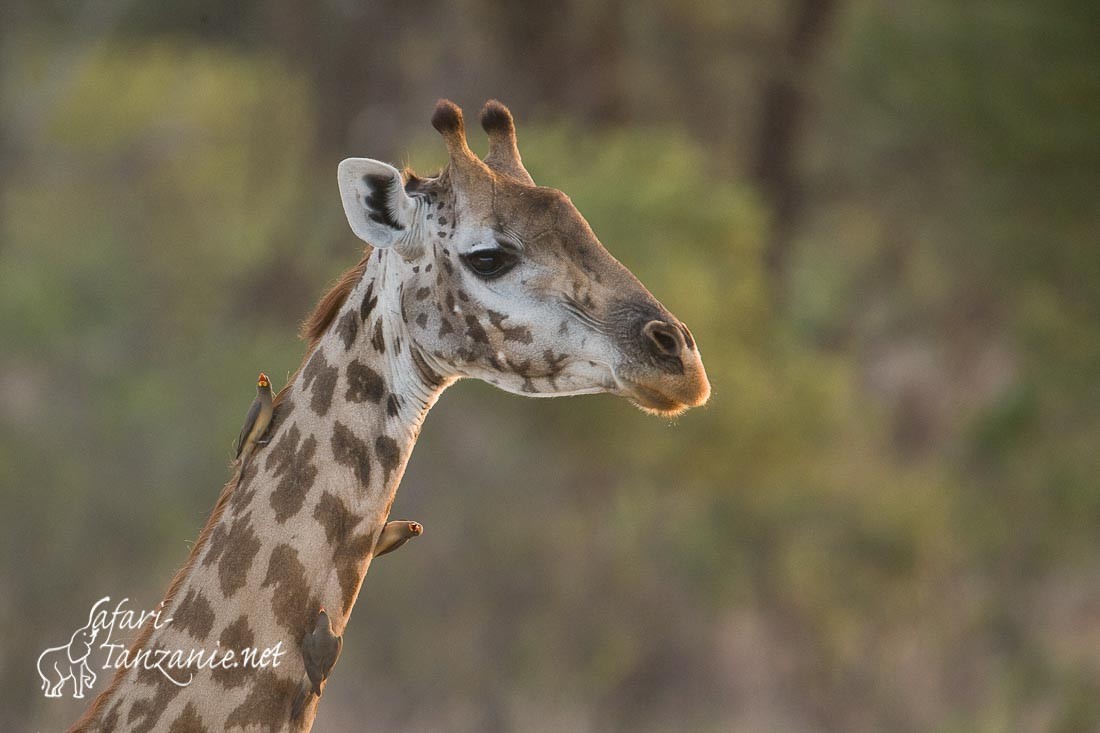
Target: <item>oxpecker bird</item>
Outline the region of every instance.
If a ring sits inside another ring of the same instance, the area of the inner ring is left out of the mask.
[[[262,440],[270,425],[273,413],[273,396],[270,382],[266,374],[260,372],[257,381],[257,395],[249,409],[237,442],[237,450],[236,457],[242,465],[242,473],[251,455],[258,445],[264,445],[268,441]]]
[[[319,611],[313,630],[305,635],[302,642],[302,652],[305,670],[309,682],[304,681],[292,704],[291,715],[295,720],[300,717],[311,695],[321,696],[323,684],[337,661],[342,649],[342,637],[334,635],[327,611],[322,607]]]
[[[414,521],[397,520],[389,522],[384,526],[372,556],[376,558],[400,548],[410,539],[423,533],[422,525]]]

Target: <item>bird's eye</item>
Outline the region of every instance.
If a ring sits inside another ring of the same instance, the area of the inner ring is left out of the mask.
[[[510,252],[500,248],[480,250],[468,253],[462,256],[464,263],[476,274],[485,278],[494,278],[502,275],[513,267],[517,261],[516,256]]]

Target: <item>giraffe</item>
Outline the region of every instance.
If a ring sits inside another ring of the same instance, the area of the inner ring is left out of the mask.
[[[490,150],[482,161],[468,147],[461,109],[441,99],[431,119],[449,150],[449,162],[435,177],[423,177],[371,159],[346,159],[337,167],[341,200],[352,231],[367,244],[362,257],[322,298],[301,331],[309,346],[301,366],[277,397],[267,442],[225,487],[187,562],[172,581],[161,606],[170,623],[144,628],[130,652],[204,648],[268,648],[280,643],[283,653],[279,667],[197,669],[186,686],[175,685],[157,669],[121,669],[71,731],[310,730],[316,711],[317,699],[294,721],[289,712],[304,672],[300,644],[324,606],[337,636],[343,634],[422,421],[445,388],[461,378],[477,378],[523,396],[554,396],[609,392],[627,397],[645,411],[672,416],[708,400],[710,388],[694,338],[601,243],[565,194],[533,183],[519,155],[511,112],[491,99],[480,113]]]

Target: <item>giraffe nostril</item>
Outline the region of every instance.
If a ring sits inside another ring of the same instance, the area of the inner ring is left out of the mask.
[[[649,346],[654,352],[660,355],[672,357],[678,357],[683,349],[684,345],[683,335],[675,326],[663,321],[653,320],[646,323],[642,330]]]

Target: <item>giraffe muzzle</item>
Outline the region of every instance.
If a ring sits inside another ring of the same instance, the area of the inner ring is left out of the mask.
[[[677,415],[690,408],[704,404],[710,396],[710,385],[693,337],[687,327],[662,309],[645,313],[642,318],[633,321],[623,334],[623,351],[635,357],[621,364],[614,372],[622,395],[627,397],[644,410],[666,416]]]

